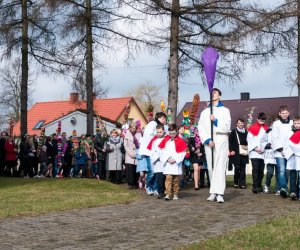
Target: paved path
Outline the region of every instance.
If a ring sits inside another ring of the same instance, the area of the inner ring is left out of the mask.
[[[287,214],[292,211],[299,210],[300,202],[281,199],[273,194],[252,194],[250,190],[237,190],[229,187],[226,192],[224,205],[206,201],[208,189],[203,189],[199,191],[189,190],[182,190],[179,201],[165,201],[143,195],[141,199],[128,205],[121,205],[109,206],[64,212],[53,213],[36,217],[25,217],[14,219],[5,219],[0,222],[0,250],[13,249],[92,249],[170,249],[176,246],[204,239],[218,235],[232,229],[240,228],[277,215]]]

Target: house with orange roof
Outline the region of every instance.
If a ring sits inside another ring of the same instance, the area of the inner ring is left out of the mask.
[[[37,102],[28,110],[28,130],[27,134],[31,135],[35,134],[40,135],[42,128],[45,128],[45,134],[49,135],[55,132],[54,127],[57,127],[58,121],[62,121],[62,127],[61,131],[67,133],[67,135],[71,135],[73,130],[76,130],[78,135],[82,133],[86,133],[86,102],[79,100],[79,96],[78,93],[70,93],[70,97],[69,100],[63,101]],[[94,99],[94,111],[95,115],[94,124],[94,129],[96,129],[96,116],[99,116],[109,131],[113,128],[120,127],[124,122],[124,114],[128,105],[130,105],[130,111],[128,115],[128,122],[133,121],[140,120],[142,128],[147,124],[147,119],[132,96],[118,98]],[[13,129],[13,133],[16,137],[20,135],[20,122],[17,122]]]

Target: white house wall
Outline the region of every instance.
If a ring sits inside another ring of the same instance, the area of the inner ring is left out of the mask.
[[[73,134],[73,130],[76,130],[77,134],[78,137],[82,134],[86,134],[86,118],[87,120],[86,114],[79,112],[74,112],[55,121],[46,125],[45,128],[45,134],[46,136],[50,136],[52,134],[57,132],[58,125],[58,121],[61,121],[61,132],[66,132],[67,136],[71,136]],[[106,128],[108,132],[109,133],[112,129],[116,127],[115,124],[110,123],[105,121],[102,123],[106,124]],[[71,120],[74,116],[76,120],[76,124],[71,124]],[[96,119],[94,119],[94,134],[96,134]]]

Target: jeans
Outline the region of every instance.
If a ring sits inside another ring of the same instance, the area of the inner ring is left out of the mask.
[[[277,168],[278,178],[278,185],[279,191],[282,188],[288,191],[287,182],[287,177],[286,170],[287,160],[284,158],[276,157]]]
[[[96,163],[92,163],[91,166],[92,176],[96,176],[98,173],[98,164]]]
[[[57,158],[56,156],[54,160],[52,159],[53,168],[52,173],[53,173],[52,176],[55,177],[59,172],[58,164],[57,163]]]
[[[45,175],[47,171],[47,163],[45,162],[41,163],[40,164],[40,170],[39,174],[41,175]]]
[[[269,188],[271,186],[271,182],[272,178],[274,175],[274,170],[275,172],[275,188],[276,192],[279,191],[280,191],[278,183],[278,174],[276,164],[267,164],[267,169],[266,180],[265,185]]]
[[[86,164],[77,164],[76,163],[75,168],[73,172],[73,176],[75,176],[79,175],[81,168],[82,170],[82,177],[85,177],[86,172],[85,165]]]
[[[150,158],[149,156],[145,156],[146,161],[147,165],[147,172],[146,185],[146,189],[150,191],[157,191],[157,182],[155,181],[156,179],[156,175],[153,170]]]
[[[298,198],[300,198],[300,171],[296,171],[297,179],[297,186],[296,193]]]
[[[297,193],[297,171],[295,170],[289,170],[288,173],[289,173],[290,189],[290,193]]]

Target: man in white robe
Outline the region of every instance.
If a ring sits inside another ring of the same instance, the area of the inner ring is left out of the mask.
[[[213,201],[217,200],[218,203],[223,203],[224,201],[223,195],[224,195],[226,184],[226,170],[228,163],[228,154],[229,150],[228,139],[228,135],[230,131],[231,122],[231,118],[229,109],[225,108],[223,104],[220,100],[221,94],[221,90],[214,88],[212,92],[212,96],[213,114],[210,114],[210,107],[208,107],[202,111],[199,121],[198,126],[199,135],[202,142],[204,143],[207,162],[210,179],[210,195],[207,201]],[[213,139],[212,141],[211,134],[211,120],[213,123]],[[213,156],[214,166],[212,166],[212,148],[213,150]]]

